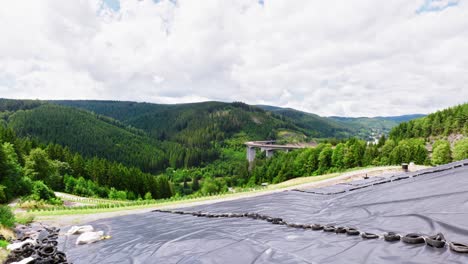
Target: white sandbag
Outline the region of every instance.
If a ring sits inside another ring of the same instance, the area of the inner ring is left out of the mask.
[[[35,259],[33,257],[29,257],[27,258],[26,258],[18,262],[13,262],[10,264],[27,264],[33,262]]]
[[[94,230],[93,226],[89,225],[86,225],[82,226],[73,226],[67,231],[67,235],[80,234],[87,232],[93,232]]]
[[[30,244],[37,245],[36,240],[31,239],[27,239],[27,240],[20,242],[14,243],[7,246],[7,250],[13,251],[12,250],[23,248],[22,247],[23,245],[27,243],[32,243]]]
[[[87,232],[80,235],[77,239],[76,244],[78,245],[83,244],[87,244],[96,242],[102,239],[104,233],[103,231],[100,231],[96,232]]]

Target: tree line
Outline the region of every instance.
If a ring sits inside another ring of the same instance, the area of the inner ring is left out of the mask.
[[[468,103],[452,107],[433,113],[423,118],[416,119],[406,122],[400,124],[391,130],[390,137],[396,140],[407,138],[428,138],[432,136],[447,136],[453,133],[468,134]]]
[[[151,174],[142,172],[139,168],[126,166],[120,163],[111,161],[101,158],[85,158],[80,154],[73,152],[67,147],[56,144],[41,144],[34,140],[17,137],[12,130],[0,126],[0,203],[8,201],[15,197],[22,196],[28,196],[35,199],[52,200],[56,197],[52,191],[65,191],[69,193],[86,196],[95,196],[107,198],[118,192],[121,198],[130,199],[136,199],[150,196],[155,199],[172,197],[173,193],[173,187],[165,175],[156,176]]]
[[[304,176],[318,175],[341,171],[350,168],[381,165],[397,165],[406,162],[412,161],[418,164],[428,164],[428,153],[424,145],[424,140],[418,139],[412,139],[402,140],[398,142],[390,139],[388,141],[384,136],[380,139],[378,144],[369,144],[365,141],[353,138],[334,146],[329,143],[322,143],[313,148],[302,149],[293,151],[288,153],[282,152],[275,153],[274,157],[269,159],[261,158],[256,160],[249,181],[253,185],[260,184],[264,182],[277,183],[297,177]]]

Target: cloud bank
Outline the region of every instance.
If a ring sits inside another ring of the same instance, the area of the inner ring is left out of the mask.
[[[294,108],[323,115],[365,116],[425,113],[467,101],[468,97],[468,6],[465,0],[398,0],[386,1],[364,0],[347,1],[251,0],[141,0],[85,0],[75,1],[45,0],[41,1],[11,0],[1,3],[0,16],[0,97],[44,99],[98,99],[131,100],[162,103],[177,103],[212,100],[227,101],[242,101],[252,104],[269,104]]]

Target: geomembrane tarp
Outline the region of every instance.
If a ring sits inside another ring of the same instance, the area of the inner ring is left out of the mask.
[[[70,261],[77,264],[108,263],[257,263],[468,263],[468,254],[455,253],[448,248],[432,248],[424,244],[412,245],[401,242],[386,242],[383,238],[368,240],[355,236],[294,228],[283,225],[275,225],[265,221],[246,218],[209,218],[158,212],[149,212],[143,214],[122,216],[88,223],[111,235],[111,239],[88,245],[75,246],[75,236],[61,238],[60,244]],[[337,226],[354,227],[363,232],[381,234],[391,231],[401,234],[416,233],[431,235],[441,232],[449,242],[468,243],[468,161],[454,163],[417,172],[384,177],[375,177],[364,180],[315,189],[288,191],[254,197],[178,209],[188,212],[231,213],[257,213],[280,218],[289,223],[332,224]]]

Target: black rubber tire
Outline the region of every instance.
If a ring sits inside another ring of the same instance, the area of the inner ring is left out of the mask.
[[[342,226],[338,227],[335,229],[335,233],[339,234],[343,234],[347,232],[346,228],[344,227],[340,227]]]
[[[273,218],[271,222],[273,224],[281,224],[282,222],[282,218]]]
[[[366,232],[365,232],[361,234],[361,237],[365,239],[375,239],[379,238],[379,236],[375,234]]]
[[[326,225],[328,226],[324,226],[323,229],[324,232],[335,232],[336,229],[335,226],[331,225]]]
[[[389,232],[385,234],[384,235],[384,240],[388,242],[400,241],[401,240],[401,236],[393,232]]]
[[[311,224],[311,229],[315,231],[322,230],[324,229],[323,225],[319,224],[313,224],[312,226]]]
[[[18,248],[11,251],[11,252],[17,255],[21,255],[23,251],[22,248]]]
[[[415,233],[411,233],[402,237],[402,241],[409,244],[421,244],[425,243],[425,240],[423,236],[419,234]]]
[[[57,246],[58,245],[58,241],[54,240],[52,241],[48,241],[47,245]]]
[[[455,242],[451,242],[449,245],[450,249],[455,252],[459,253],[463,253],[468,254],[468,244],[464,244]]]
[[[58,263],[62,263],[67,261],[67,259],[65,253],[58,251],[57,251],[54,257],[54,258]]]
[[[29,239],[33,239],[29,236],[25,236],[21,238],[20,241],[24,241]]]
[[[353,236],[357,236],[360,235],[360,231],[359,231],[355,228],[348,228],[346,231],[347,235]]]
[[[41,248],[39,252],[40,252],[41,255],[46,256],[54,256],[57,250],[58,249],[54,246],[48,246],[50,245],[46,246],[45,246]]]
[[[46,256],[48,257],[41,257],[37,259],[36,259],[34,263],[39,264],[47,264],[54,263],[54,259],[50,256]]]
[[[34,245],[33,244],[28,242],[29,243],[26,243],[21,246],[21,250],[33,249],[34,247]]]
[[[435,234],[437,235],[427,237],[425,241],[427,245],[433,247],[438,248],[442,248],[445,246],[446,242],[445,238],[442,233]]]

